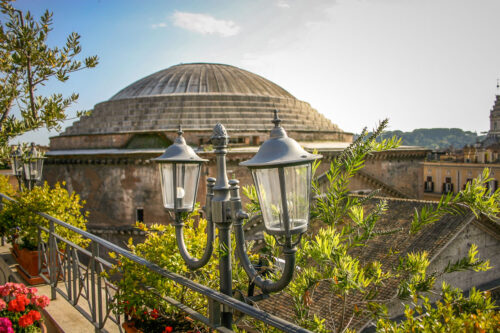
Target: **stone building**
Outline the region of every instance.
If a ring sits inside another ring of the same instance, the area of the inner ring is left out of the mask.
[[[203,203],[206,175],[215,175],[214,155],[209,140],[216,122],[224,124],[230,137],[230,149],[228,155],[228,169],[231,175],[239,179],[243,185],[252,184],[250,173],[238,163],[251,158],[256,152],[260,143],[269,138],[273,109],[279,109],[283,126],[289,135],[309,150],[318,150],[325,157],[319,172],[324,172],[328,167],[328,160],[333,158],[352,142],[352,134],[345,132],[306,103],[297,99],[281,87],[257,75],[233,66],[218,64],[196,63],[176,65],[148,76],[126,87],[108,100],[96,105],[91,115],[80,119],[58,136],[51,138],[44,174],[49,183],[65,180],[70,190],[76,191],[87,201],[86,209],[90,211],[89,229],[100,233],[129,230],[136,219],[148,223],[169,221],[169,217],[162,206],[157,167],[149,160],[160,155],[175,138],[178,125],[182,125],[187,143],[194,147],[199,155],[210,160],[203,168],[197,199]],[[353,181],[353,190],[366,190],[382,188],[382,194],[400,197],[417,197],[422,191],[422,162],[427,153],[426,149],[415,147],[404,147],[388,152],[375,154],[368,159],[367,166]]]
[[[497,87],[498,93],[497,93],[495,102],[490,112],[490,128],[488,132],[487,137],[483,142],[483,146],[487,147],[493,144],[500,143],[500,83],[497,82]]]
[[[439,200],[442,194],[451,192],[456,193],[465,188],[466,184],[481,175],[485,168],[490,169],[490,176],[492,179],[488,184],[489,189],[495,191],[498,187],[498,179],[500,179],[500,92],[496,97],[494,105],[491,110],[490,115],[490,129],[486,138],[483,142],[479,142],[473,145],[466,145],[461,151],[441,156],[439,161],[425,161],[423,164],[423,173],[424,181],[423,194],[419,197],[429,200]],[[500,90],[500,85],[496,87]]]

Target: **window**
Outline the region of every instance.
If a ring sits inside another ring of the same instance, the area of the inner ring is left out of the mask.
[[[451,177],[446,177],[445,179],[445,183],[443,183],[443,193],[445,194],[449,193],[453,193],[453,184],[451,182]]]
[[[142,208],[137,208],[136,211],[136,221],[139,222],[144,222],[144,209]]]
[[[465,189],[467,185],[467,184],[472,183],[472,178],[467,178],[465,184],[463,185],[463,189]]]
[[[434,184],[431,176],[427,176],[427,179],[425,183],[424,184],[424,191],[427,192],[434,192]]]

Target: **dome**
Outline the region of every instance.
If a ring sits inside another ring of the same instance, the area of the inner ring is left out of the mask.
[[[289,98],[294,98],[287,91],[270,81],[260,76],[239,68],[230,65],[203,63],[194,63],[192,64],[182,64],[170,67],[150,75],[131,84],[113,96],[110,100],[117,100],[137,97],[158,96],[177,94],[220,94],[269,96]]]
[[[96,105],[90,116],[84,116],[67,128],[58,138],[70,136],[80,136],[82,144],[89,141],[90,136],[101,135],[101,142],[109,142],[108,146],[117,147],[121,139],[117,137],[137,133],[165,133],[168,137],[177,131],[177,126],[182,125],[190,144],[198,144],[210,136],[212,129],[217,122],[224,124],[230,136],[240,144],[250,142],[257,143],[268,136],[269,131],[272,127],[273,110],[278,109],[284,126],[291,137],[304,141],[349,141],[352,135],[344,132],[307,103],[297,99],[278,85],[260,76],[230,65],[202,63],[176,65],[145,77],[127,86],[108,100]],[[96,144],[92,147],[108,147],[103,143]]]

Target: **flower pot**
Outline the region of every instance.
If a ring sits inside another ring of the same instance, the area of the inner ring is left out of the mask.
[[[135,329],[135,325],[133,321],[127,321],[122,324],[122,328],[124,329],[125,333],[142,333],[142,331],[139,331],[136,327]]]
[[[39,254],[38,251],[23,249],[19,248],[18,244],[14,243],[11,249],[12,254],[18,263],[17,270],[20,275],[28,284],[32,285],[44,283],[44,280],[39,276],[38,257]]]

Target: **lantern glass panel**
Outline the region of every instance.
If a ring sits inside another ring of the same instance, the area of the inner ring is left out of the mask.
[[[289,221],[289,231],[292,233],[306,229],[309,218],[309,202],[311,178],[311,163],[301,165],[268,169],[253,169],[253,174],[265,225],[269,233],[274,234],[283,234],[286,230],[283,203],[285,200],[287,208]],[[283,201],[279,177],[280,169],[283,169],[284,187],[285,197]]]
[[[23,168],[22,159],[20,156],[16,156],[11,159],[11,160],[13,172],[15,176],[21,176],[22,174]]]
[[[43,163],[43,159],[41,158],[32,158],[24,163],[24,167],[25,179],[27,180],[40,181],[42,176]]]
[[[197,188],[201,164],[189,163],[184,164],[182,163],[160,163],[159,165],[161,177],[161,186],[162,190],[163,204],[166,209],[173,210],[177,208],[178,210],[189,211],[193,210],[196,197]],[[175,194],[174,192],[174,166],[176,171],[176,179]],[[177,200],[177,206],[176,208],[173,201]]]

